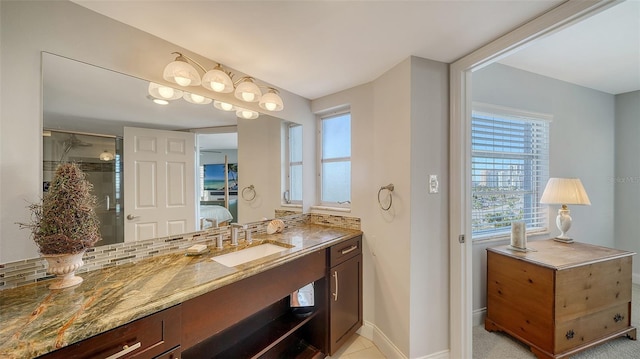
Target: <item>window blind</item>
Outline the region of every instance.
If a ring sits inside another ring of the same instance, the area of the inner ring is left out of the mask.
[[[542,231],[548,229],[548,220],[547,207],[538,203],[548,177],[549,157],[549,121],[543,119],[527,118],[509,115],[474,112],[472,118],[472,161],[471,165],[472,187],[472,239],[483,239],[510,234],[511,221],[524,221],[528,232]]]

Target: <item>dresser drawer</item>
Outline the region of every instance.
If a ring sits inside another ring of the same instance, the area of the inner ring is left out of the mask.
[[[175,306],[90,338],[63,348],[44,356],[46,358],[153,358],[171,349],[180,345],[181,319],[180,306]]]
[[[598,312],[575,319],[570,321],[557,324],[555,339],[555,352],[558,353],[588,343],[629,327],[630,323],[630,318],[629,303],[624,303],[603,310]]]
[[[556,320],[567,321],[591,312],[598,311],[602,308],[618,304],[631,302],[632,258],[630,256],[558,271],[557,275],[556,307]]]
[[[332,267],[341,263],[357,255],[362,253],[361,245],[362,243],[362,235],[357,237],[353,238],[332,246],[330,249],[329,263],[329,267]]]

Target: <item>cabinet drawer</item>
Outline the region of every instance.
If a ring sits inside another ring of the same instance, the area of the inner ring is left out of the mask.
[[[608,308],[604,310],[569,321],[557,324],[555,339],[555,352],[559,353],[593,341],[629,327],[630,321],[629,303],[625,303]]]
[[[43,357],[46,358],[152,358],[180,345],[181,321],[180,306],[175,306],[98,335],[55,351]]]
[[[564,270],[558,271],[557,275],[556,308],[556,319],[563,321],[571,320],[590,312],[598,311],[602,308],[631,301],[632,256],[620,258]]]
[[[335,245],[330,248],[330,258],[329,267],[332,267],[341,263],[348,259],[353,257],[362,253],[361,245],[362,241],[362,236],[358,236]]]

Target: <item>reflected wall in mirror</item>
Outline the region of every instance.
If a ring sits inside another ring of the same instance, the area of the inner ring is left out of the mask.
[[[239,120],[233,111],[224,111],[214,107],[214,103],[195,104],[180,97],[163,106],[155,103],[149,91],[148,81],[53,54],[42,52],[43,83],[43,189],[56,164],[63,160],[80,162],[94,184],[94,193],[98,196],[100,208],[104,208],[103,229],[103,245],[127,240],[121,230],[128,214],[138,215],[125,199],[127,180],[131,174],[126,172],[124,164],[128,157],[122,144],[125,127],[171,131],[193,132],[196,136],[196,146],[193,152],[195,162],[193,188],[196,219],[184,230],[188,232],[231,222],[244,222],[273,217],[275,209],[284,203],[288,172],[283,165],[287,160],[287,131],[289,123],[264,114],[254,120]],[[224,167],[225,160],[232,174],[228,201],[223,201],[220,186],[212,190],[205,190],[205,168]],[[252,184],[260,191],[259,201],[243,201],[238,199],[238,190]],[[100,160],[101,156],[109,158],[109,153],[113,158],[106,161]],[[261,170],[267,161],[269,170]],[[225,213],[220,214],[218,206],[223,207]],[[144,238],[152,237],[154,232],[149,232]]]
[[[122,194],[122,173],[121,168],[122,138],[113,136],[100,136],[58,131],[43,131],[43,192],[47,192],[58,164],[64,162],[76,162],[80,164],[82,170],[87,174],[87,178],[93,185],[93,194],[97,197],[99,204],[96,210],[100,223],[100,230],[102,238],[100,245],[112,244],[124,241],[123,235]]]

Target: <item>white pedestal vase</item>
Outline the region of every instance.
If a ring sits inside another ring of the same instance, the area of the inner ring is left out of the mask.
[[[81,267],[84,263],[82,259],[85,251],[73,254],[63,254],[41,255],[47,260],[48,264],[47,272],[51,274],[55,274],[57,277],[55,281],[48,287],[51,289],[61,289],[77,285],[83,282],[83,278],[75,275],[75,271]]]

